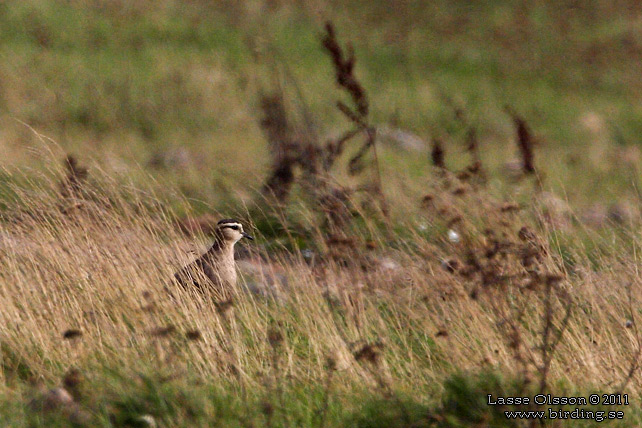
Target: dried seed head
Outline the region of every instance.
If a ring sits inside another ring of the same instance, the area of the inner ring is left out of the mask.
[[[461,171],[456,174],[457,179],[458,179],[461,181],[468,181],[471,177],[470,173],[467,171]]]
[[[520,346],[521,342],[521,338],[519,333],[517,330],[513,330],[509,337],[510,341],[509,342],[509,347],[514,350],[517,350]]]
[[[231,298],[225,301],[215,302],[215,306],[217,311],[220,315],[224,315],[226,314],[231,310],[234,305],[234,301]]]
[[[477,160],[467,167],[467,171],[472,174],[478,174],[482,172],[482,166],[481,161]]]
[[[512,212],[517,211],[521,209],[520,205],[516,203],[505,203],[500,207],[500,211],[503,212]]]
[[[271,346],[275,348],[281,345],[283,341],[283,337],[281,332],[278,329],[274,328],[269,328],[268,331],[267,335],[268,341]]]
[[[274,409],[271,403],[270,403],[266,401],[262,403],[261,408],[263,414],[267,416],[271,416],[274,412]]]
[[[65,179],[61,181],[59,186],[61,194],[64,198],[71,197],[75,197],[80,196],[83,182],[85,182],[88,176],[87,168],[79,166],[76,158],[72,155],[68,155],[64,161],[67,172]]]
[[[523,241],[533,241],[537,238],[536,237],[535,233],[529,228],[527,226],[523,226],[519,231],[518,233],[518,237]]]
[[[558,283],[563,280],[563,277],[559,275],[550,274],[546,274],[548,275],[545,275],[545,282],[549,285],[554,285]]]
[[[354,239],[349,237],[341,236],[334,234],[328,236],[325,243],[329,246],[339,247],[354,248],[356,247],[356,243]]]
[[[540,285],[540,282],[538,278],[532,278],[531,280],[527,282],[524,286],[524,289],[531,291],[537,290],[538,289],[538,285]]]
[[[353,355],[356,361],[365,361],[370,363],[376,366],[379,362],[380,352],[379,352],[383,345],[379,343],[375,343],[373,344],[367,344],[363,346],[357,351]]]
[[[63,338],[69,340],[77,338],[82,336],[83,334],[81,330],[75,329],[67,329],[63,334]]]
[[[337,368],[337,364],[336,360],[332,357],[328,357],[326,360],[326,366],[329,371],[335,371]]]
[[[534,160],[534,150],[535,140],[529,127],[525,120],[521,117],[509,106],[505,106],[505,109],[512,118],[516,128],[517,140],[518,147],[521,153],[522,159],[522,166],[524,174],[531,174],[535,173]]]
[[[79,370],[75,368],[70,368],[66,373],[63,378],[63,384],[64,388],[68,390],[76,401],[81,398],[81,388],[83,381],[83,376]]]
[[[454,226],[454,225],[462,222],[463,220],[463,219],[461,215],[453,215],[453,216],[448,222],[448,227],[450,227]]]
[[[452,192],[453,195],[457,196],[461,196],[465,194],[466,192],[466,188],[462,186],[457,186]]]
[[[141,308],[142,311],[147,312],[154,312],[157,308],[155,304],[153,303],[148,303],[150,304],[143,305]]]
[[[72,392],[83,382],[83,377],[81,373],[78,369],[74,368],[70,368],[66,373],[63,378],[63,385]]]
[[[434,195],[430,194],[425,194],[427,195],[423,196],[421,203],[424,208],[426,208],[432,205],[434,201]]]
[[[202,339],[202,335],[200,331],[198,330],[188,330],[185,335],[188,340],[196,341]]]
[[[353,74],[355,61],[354,51],[351,45],[347,45],[347,52],[343,51],[338,42],[334,26],[330,21],[325,24],[326,34],[323,38],[322,42],[324,47],[332,59],[335,70],[336,78],[337,83],[345,89],[350,95],[356,107],[355,119],[354,120],[368,116],[369,106],[367,97],[364,89],[360,83]]]

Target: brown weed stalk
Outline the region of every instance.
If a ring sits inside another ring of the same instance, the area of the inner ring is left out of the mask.
[[[524,119],[513,110],[510,106],[506,106],[505,109],[512,119],[516,128],[517,144],[520,151],[522,162],[522,166],[524,174],[534,174],[536,170],[534,164],[534,151],[535,141],[532,135],[530,128]]]

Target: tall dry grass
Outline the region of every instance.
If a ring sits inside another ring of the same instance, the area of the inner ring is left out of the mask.
[[[641,384],[637,373],[640,282],[637,254],[623,251],[624,245],[614,245],[612,254],[593,261],[579,244],[558,242],[535,205],[521,208],[493,201],[484,190],[450,191],[437,181],[422,213],[402,218],[399,211],[394,214],[398,233],[374,228],[351,229],[350,242],[327,241],[318,229],[316,262],[312,263],[295,250],[266,250],[260,244],[245,252],[243,263],[249,266],[232,301],[220,303],[172,285],[172,273],[189,260],[194,243],[179,232],[174,217],[153,194],[124,186],[96,170],[75,197],[61,196],[59,183],[64,170],[32,180],[12,177],[12,196],[0,224],[0,282],[1,388],[11,388],[21,376],[41,378],[51,383],[72,366],[91,376],[99,368],[121,368],[132,373],[151,367],[168,376],[198,375],[251,394],[264,394],[271,386],[333,382],[333,390],[347,392],[354,388],[374,388],[387,395],[403,392],[431,392],[427,400],[439,397],[441,381],[452,373],[494,367],[529,382],[546,377],[545,388],[563,381],[571,387],[637,390]],[[272,298],[251,293],[245,285],[266,282],[273,271],[279,273],[281,291]],[[571,265],[562,258],[562,243],[574,260]],[[397,194],[394,205],[416,204]],[[447,229],[455,230],[460,238],[449,242]]]

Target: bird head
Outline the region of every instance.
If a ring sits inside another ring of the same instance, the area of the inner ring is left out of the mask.
[[[217,232],[224,241],[234,244],[243,238],[254,240],[254,238],[248,234],[244,232],[243,227],[241,223],[233,219],[222,219],[217,224]]]

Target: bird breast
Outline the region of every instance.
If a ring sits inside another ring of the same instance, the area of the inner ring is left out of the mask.
[[[215,283],[222,283],[226,285],[234,286],[236,284],[237,276],[233,250],[231,251],[224,251],[215,255],[210,253],[207,262],[209,272],[206,271],[207,276]]]

